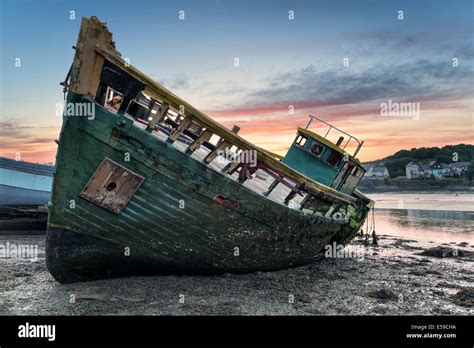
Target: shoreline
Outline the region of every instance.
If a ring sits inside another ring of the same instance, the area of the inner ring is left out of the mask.
[[[474,285],[473,280],[474,245],[466,243],[420,243],[414,240],[381,234],[378,246],[365,247],[364,259],[346,258],[326,258],[306,266],[274,272],[260,272],[240,275],[230,274],[210,276],[176,276],[170,275],[111,279],[62,285],[56,282],[48,272],[44,260],[44,239],[39,236],[0,236],[0,242],[38,243],[40,252],[37,262],[0,258],[0,315],[474,315]],[[357,247],[362,247],[363,238],[356,238],[352,244]],[[449,253],[457,249],[455,257]]]
[[[363,193],[368,195],[373,194],[381,194],[388,193],[386,194],[395,193],[430,194],[474,194],[474,188],[462,188],[458,187],[451,190],[447,190],[444,188],[437,190],[432,189],[430,190],[424,188],[416,189],[412,189],[389,187],[384,187],[379,189],[371,188],[373,189],[363,188],[360,189]]]
[[[358,188],[361,191],[367,194],[374,193],[439,193],[474,193],[474,183],[470,182],[466,179],[454,179],[446,178],[435,180],[437,179],[417,179],[419,180],[402,178],[396,179],[389,178],[379,179],[381,178],[375,179],[363,178]]]

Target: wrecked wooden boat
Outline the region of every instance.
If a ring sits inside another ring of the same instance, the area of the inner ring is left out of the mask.
[[[188,273],[211,274],[277,270],[306,264],[315,261],[328,243],[348,243],[362,226],[373,203],[356,188],[365,171],[355,156],[363,143],[344,132],[349,139],[359,143],[352,156],[342,148],[342,136],[336,144],[309,129],[310,124],[297,130],[297,135],[286,156],[282,157],[255,146],[238,135],[238,127],[229,130],[201,112],[130,65],[120,55],[105,24],[93,17],[83,18],[71,69],[63,85],[67,97],[57,154],[52,197],[47,230],[46,258],[49,271],[59,283],[135,274]]]

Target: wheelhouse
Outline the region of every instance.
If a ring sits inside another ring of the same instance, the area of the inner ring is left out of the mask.
[[[310,120],[306,128],[298,128],[296,137],[288,152],[282,162],[304,175],[314,180],[344,193],[349,194],[353,192],[364,175],[365,171],[361,164],[355,157],[363,143],[358,140],[354,137],[327,123],[314,116],[310,116]],[[314,119],[330,127],[324,137],[308,129],[309,126]],[[335,144],[327,139],[328,134],[333,129],[343,134]],[[352,155],[344,150],[352,139],[357,143],[357,147]],[[346,137],[348,138],[343,148],[341,147]]]

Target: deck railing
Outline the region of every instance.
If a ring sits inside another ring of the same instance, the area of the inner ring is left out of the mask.
[[[343,134],[348,136],[348,140],[347,141],[342,149],[345,150],[345,149],[351,140],[355,140],[357,142],[357,146],[352,155],[354,157],[356,156],[362,146],[364,142],[359,140],[355,137],[348,133],[336,127],[317,117],[312,115],[309,115],[309,119],[308,123],[305,128],[307,130],[314,120],[316,120],[328,126],[329,127],[324,137],[326,139],[331,130],[334,129]],[[339,143],[338,146],[340,145]]]

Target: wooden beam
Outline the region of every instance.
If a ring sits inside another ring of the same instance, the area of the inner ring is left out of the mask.
[[[226,140],[224,140],[212,151],[205,157],[203,161],[208,164],[214,160],[219,154],[219,152],[226,148],[228,148],[232,146],[232,144]]]
[[[152,107],[154,103],[150,102],[151,107],[150,108],[150,113],[152,118],[149,122],[147,126],[146,131],[150,133],[154,130],[157,124],[162,122],[169,108],[169,106],[165,103],[162,104],[156,114],[152,114],[151,111]]]
[[[292,191],[296,191],[298,192],[300,191],[296,188],[297,182],[295,185],[291,185],[291,183],[287,182],[283,176],[281,175],[268,170],[267,171],[267,167],[264,166],[259,168],[261,169],[267,173],[275,179],[280,183],[291,189]]]
[[[227,174],[232,175],[238,168],[238,167],[242,165],[242,163],[237,161],[235,162],[231,162],[223,168],[222,172],[227,172]]]
[[[193,119],[193,116],[191,115],[182,120],[177,129],[172,133],[170,135],[167,140],[168,142],[173,143],[184,131],[191,123]]]
[[[205,130],[198,138],[194,140],[192,144],[187,148],[186,153],[190,154],[191,153],[200,148],[201,145],[205,142],[209,141],[212,136],[212,132],[208,130]]]
[[[159,114],[158,121],[158,123],[163,123],[164,121],[166,116],[169,109],[169,105],[165,102],[164,101],[161,105],[157,114]]]
[[[284,202],[285,205],[288,205],[290,201],[291,200],[296,196],[297,192],[295,191],[290,191],[290,192],[285,199]]]
[[[99,21],[94,15],[88,19],[83,16],[80,30],[75,48],[75,52],[74,63],[71,70],[70,90],[78,94],[91,95],[94,99],[99,88],[101,72],[104,62],[104,56],[97,55],[95,51],[97,45],[108,47],[110,54],[119,55],[117,51],[110,45],[112,38],[112,33],[108,31],[107,26]]]
[[[243,183],[248,179],[252,176],[251,175],[249,169],[249,164],[244,162],[240,168],[240,169],[238,181],[239,183]]]
[[[240,131],[240,127],[236,125],[234,125],[231,130],[232,133],[236,134]]]
[[[303,199],[300,205],[300,208],[298,209],[302,210],[306,204],[309,199],[310,199],[311,195],[312,194],[307,193],[305,197]]]

